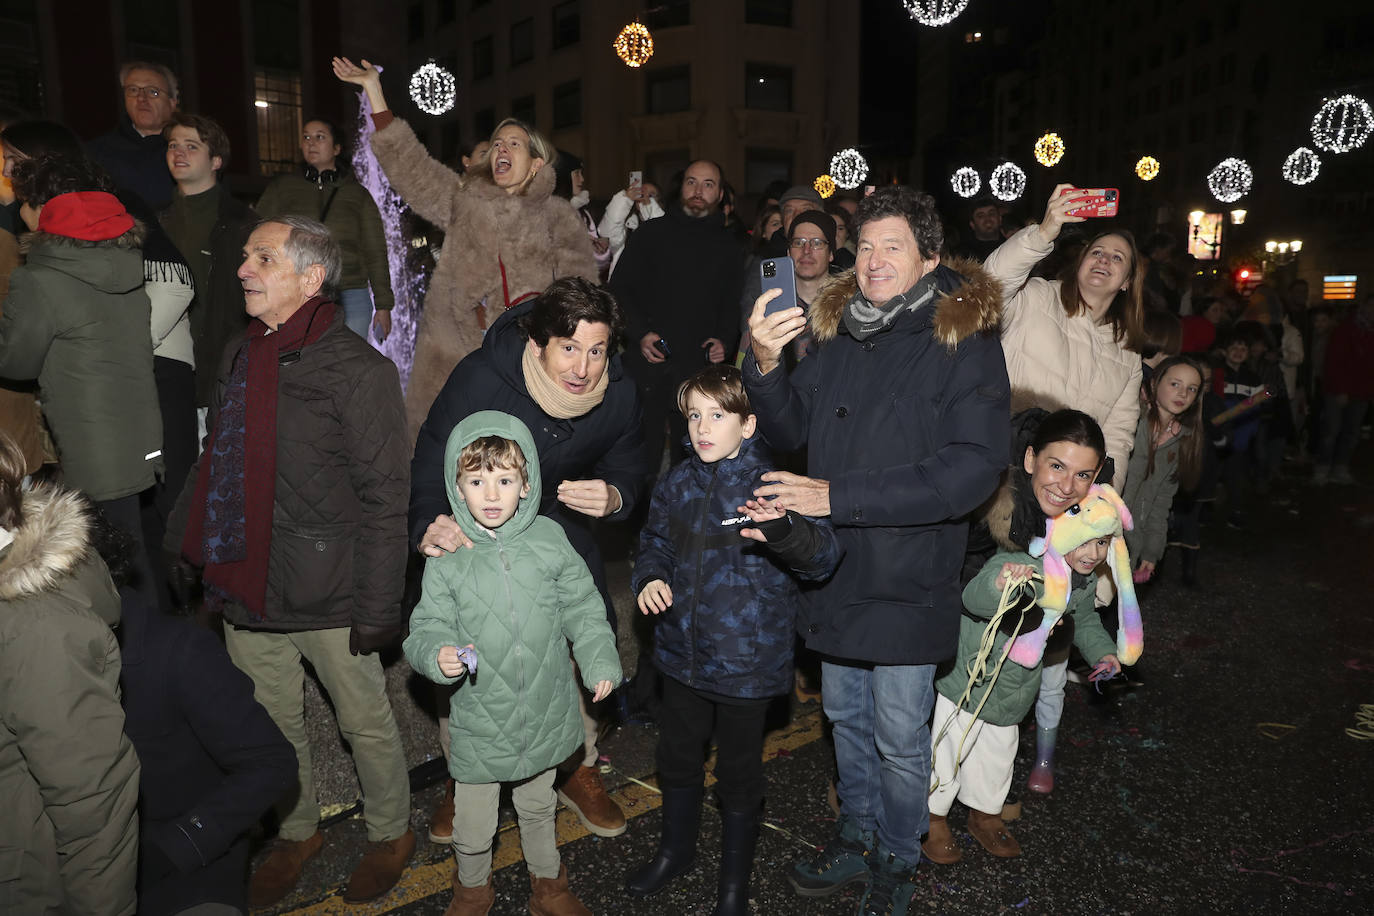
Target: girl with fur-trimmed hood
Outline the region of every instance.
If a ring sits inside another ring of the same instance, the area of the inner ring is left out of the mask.
[[[485,328],[505,309],[562,277],[581,276],[596,283],[599,275],[587,231],[567,201],[551,196],[556,178],[551,164],[557,153],[544,138],[515,118],[504,119],[492,134],[490,151],[462,176],[432,158],[407,123],[393,116],[384,98],[377,69],[364,59],[359,67],[346,58],[333,58],[335,75],[366,90],[376,128],[370,144],[391,185],[417,214],[442,228],[448,236],[427,293],[406,394],[409,433],[413,441],[433,401],[457,363],[480,345]]]

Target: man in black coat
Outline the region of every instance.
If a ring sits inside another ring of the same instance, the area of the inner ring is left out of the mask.
[[[776,292],[762,294],[750,317],[752,348],[742,372],[764,436],[778,449],[808,448],[808,476],[772,471],[757,494],[777,497],[788,510],[832,519],[845,554],[835,575],[810,595],[797,624],[807,646],[823,655],[823,705],[834,727],[841,815],[836,834],[816,857],[795,864],[789,879],[800,894],[822,897],[855,880],[870,882],[859,911],[906,914],[928,816],[931,740],[927,723],[934,704],[934,666],[954,653],[962,607],[958,578],[966,540],[966,516],[990,495],[1008,461],[1009,384],[998,335],[1001,287],[972,262],[957,263],[957,271],[940,264],[941,222],[929,195],[894,186],[865,197],[856,216],[860,236],[856,270],[824,288],[805,316],[799,307],[764,315]],[[788,375],[780,351],[806,328],[808,318],[819,348]]]
[[[586,560],[614,630],[615,612],[606,583],[604,565],[591,528],[591,520],[623,521],[633,512],[645,479],[639,398],[616,353],[625,323],[613,295],[580,277],[556,280],[538,298],[507,309],[487,331],[481,348],[462,359],[433,403],[418,435],[411,467],[410,532],[412,546],[429,557],[471,546],[453,520],[444,479],[444,452],[449,435],[460,420],[480,410],[500,410],[522,420],[534,435],[544,488],[539,512],[560,523],[573,547]],[[583,695],[582,711],[586,736],[581,763],[558,793],[592,833],[609,837],[625,832],[625,816],[605,792],[597,763],[597,727]],[[444,802],[431,820],[430,840],[447,843],[452,834],[452,780]],[[440,747],[448,748],[447,717],[440,718]]]
[[[172,198],[173,182],[165,163],[166,142],[161,132],[178,105],[179,94],[176,76],[165,65],[133,60],[121,66],[119,77],[125,112],[116,128],[87,144],[87,154],[111,175],[119,189],[135,193],[154,210],[163,208]]]
[[[625,310],[630,330],[626,366],[638,384],[644,412],[643,436],[649,472],[657,470],[662,453],[665,423],[670,431],[669,448],[675,457],[685,457],[681,450],[686,431],[685,421],[676,408],[676,393],[680,384],[706,363],[721,363],[734,352],[739,337],[736,307],[742,288],[744,263],[739,246],[726,226],[720,209],[723,181],[720,167],[710,160],[697,160],[685,170],[680,199],[668,208],[664,218],[644,223],[629,240],[609,284]]]

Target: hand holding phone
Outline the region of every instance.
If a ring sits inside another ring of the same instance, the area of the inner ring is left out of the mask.
[[[671,358],[671,352],[668,344],[666,340],[660,337],[660,338],[654,341],[652,345],[654,349],[658,351],[665,359]]]
[[[634,170],[629,173],[629,182],[627,188],[627,196],[634,200],[639,201],[642,196],[642,171],[638,170]]]
[[[1067,211],[1069,215],[1086,218],[1094,218],[1113,217],[1117,215],[1119,202],[1119,190],[1114,188],[1092,188],[1088,189],[1066,188],[1060,191],[1060,197],[1068,196],[1081,200],[1077,206]]]
[[[782,294],[768,303],[765,308],[765,315],[792,308],[797,307],[795,276],[795,265],[790,257],[763,258],[760,265],[761,293],[773,289],[782,289]]]

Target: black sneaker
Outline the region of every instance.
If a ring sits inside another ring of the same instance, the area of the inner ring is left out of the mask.
[[[852,882],[869,879],[870,871],[867,859],[875,846],[876,840],[872,831],[863,831],[847,817],[841,816],[836,823],[837,831],[823,848],[812,857],[795,863],[788,876],[788,881],[797,894],[808,897],[828,897]]]

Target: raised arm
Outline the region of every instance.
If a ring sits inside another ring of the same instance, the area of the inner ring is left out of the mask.
[[[1084,221],[1084,217],[1068,214],[1082,199],[1071,195],[1060,196],[1061,191],[1073,187],[1067,183],[1056,186],[1050,197],[1044,217],[1039,224],[1030,224],[1009,238],[984,260],[984,269],[1003,284],[1004,309],[1012,309],[1016,296],[1029,279],[1032,269],[1053,250],[1054,244],[1064,224]],[[1012,316],[1004,310],[1004,320]]]

